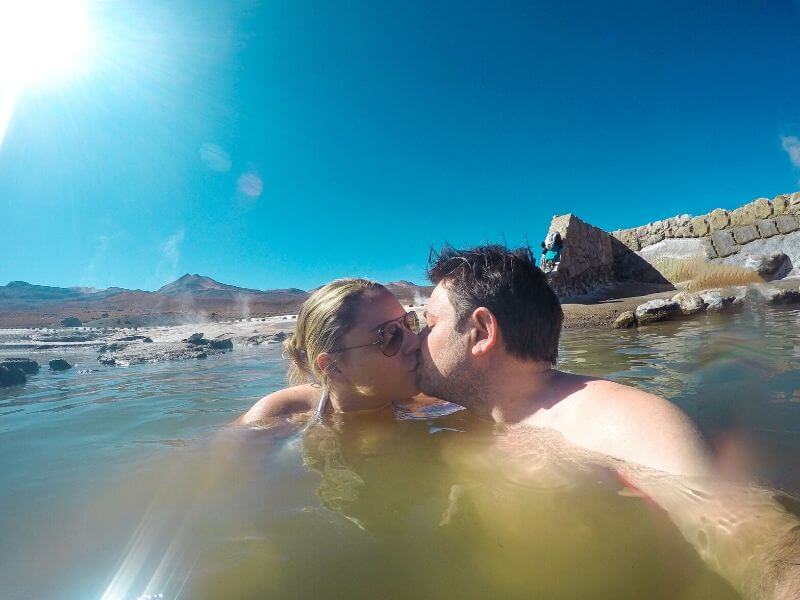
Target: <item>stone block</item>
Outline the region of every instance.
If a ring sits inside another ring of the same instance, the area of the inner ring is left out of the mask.
[[[709,234],[709,225],[706,216],[700,216],[691,219],[690,227],[695,237],[703,237]]]
[[[726,257],[737,253],[739,249],[730,230],[719,230],[712,233],[711,237],[714,248],[719,257]]]
[[[730,217],[727,211],[723,209],[715,209],[709,213],[708,218],[709,228],[712,232],[721,230],[730,225]]]
[[[633,250],[638,251],[641,247],[639,240],[636,235],[636,231],[631,229],[620,232],[624,235],[621,240],[624,244]]]
[[[787,205],[787,212],[795,214],[800,214],[800,192],[796,192],[788,196]]]
[[[774,215],[778,215],[786,213],[789,205],[791,194],[784,194],[776,196],[772,201]]]
[[[710,238],[706,237],[701,240],[706,259],[710,260],[719,257],[714,247]]]
[[[691,229],[689,225],[683,225],[676,228],[675,233],[675,237],[681,238],[685,238],[692,237],[692,233]]]
[[[666,221],[661,220],[650,223],[650,230],[651,234],[661,232],[667,227]]]
[[[654,233],[649,235],[646,239],[642,241],[642,248],[647,246],[652,245],[661,241],[665,238],[663,233]]]
[[[773,207],[770,200],[762,197],[753,201],[750,205],[756,218],[761,219],[767,218],[773,215]]]
[[[780,215],[775,218],[776,226],[780,234],[785,234],[798,230],[798,221],[796,216],[789,214],[783,214],[785,215]]]
[[[640,249],[640,245],[637,237],[636,236],[636,229],[628,229],[624,230],[619,230],[612,233],[611,235],[627,247],[635,251]]]
[[[762,219],[757,222],[757,227],[760,238],[768,238],[778,234],[778,231],[776,226],[775,219]]]
[[[733,227],[731,230],[735,241],[739,244],[745,244],[759,238],[758,231],[756,225],[745,225],[743,226]]]
[[[769,200],[765,198],[759,198],[749,203],[730,212],[730,222],[731,226],[741,226],[754,225],[758,220],[772,216],[773,209]]]

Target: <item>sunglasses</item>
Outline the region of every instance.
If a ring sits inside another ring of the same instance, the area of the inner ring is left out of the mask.
[[[376,345],[380,347],[381,352],[387,357],[391,357],[397,354],[402,345],[406,329],[418,335],[420,328],[420,324],[416,312],[412,311],[406,313],[404,316],[383,325],[378,331],[378,340],[370,343],[344,348],[332,350],[331,353],[342,352],[349,350]]]

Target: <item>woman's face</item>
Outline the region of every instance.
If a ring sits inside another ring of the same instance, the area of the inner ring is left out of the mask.
[[[342,375],[341,380],[360,394],[389,402],[407,399],[419,393],[417,374],[419,337],[401,323],[406,311],[392,294],[386,290],[363,295],[356,313],[356,325],[339,340],[338,347],[347,348],[369,344],[363,347],[355,348],[336,354],[336,363]],[[396,354],[387,358],[378,344],[370,344],[380,339],[380,329],[393,321],[397,321],[403,332],[402,344]]]

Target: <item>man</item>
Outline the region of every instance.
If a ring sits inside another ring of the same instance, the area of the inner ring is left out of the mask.
[[[497,422],[548,428],[559,431],[568,442],[614,459],[608,461],[626,480],[661,506],[707,562],[749,598],[800,598],[800,522],[773,499],[770,491],[732,485],[715,478],[710,459],[695,425],[678,407],[662,398],[631,387],[598,378],[569,374],[555,369],[563,315],[560,304],[542,272],[534,266],[529,249],[511,251],[501,246],[491,245],[461,251],[446,247],[433,256],[427,273],[435,286],[426,308],[427,328],[422,332],[418,376],[424,393],[460,404],[481,417]]]
[[[598,378],[575,375],[555,370],[563,313],[558,299],[548,284],[544,273],[534,266],[528,249],[511,252],[500,246],[486,246],[462,252],[446,247],[433,260],[427,275],[436,286],[425,309],[428,326],[423,335],[419,369],[421,389],[427,394],[460,404],[484,418],[506,423],[515,423],[555,429],[572,443],[610,456],[676,474],[697,475],[709,473],[709,459],[695,425],[676,405],[640,390]]]

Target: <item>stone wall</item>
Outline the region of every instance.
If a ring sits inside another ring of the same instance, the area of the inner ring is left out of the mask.
[[[777,253],[783,255],[784,267],[772,277],[800,276],[800,192],[776,196],[773,200],[759,198],[734,210],[716,209],[707,214],[694,217],[686,214],[658,221],[639,227],[615,231],[610,234],[570,214],[554,216],[548,233],[559,231],[564,242],[558,271],[547,275],[551,285],[560,297],[583,295],[597,291],[614,282],[623,280],[665,284],[673,283],[661,269],[665,258],[694,259],[735,264],[751,269],[752,265],[775,259]]]
[[[614,262],[613,239],[607,232],[586,223],[574,215],[567,214],[553,217],[548,233],[560,232],[563,242],[560,262],[556,271],[548,275],[549,283],[560,297],[588,294],[601,286],[614,282]]]
[[[744,250],[750,250],[749,245],[758,241],[791,234],[800,229],[800,191],[790,194],[783,194],[771,199],[759,198],[734,210],[716,209],[707,214],[694,217],[686,214],[650,223],[639,227],[611,232],[612,236],[633,251],[644,255],[653,254],[651,246],[668,246],[663,241],[693,239],[699,241],[693,244],[671,244],[677,248],[695,246],[701,248],[705,257],[710,260],[732,257]],[[770,247],[781,245],[779,239],[774,243],[765,245]]]

